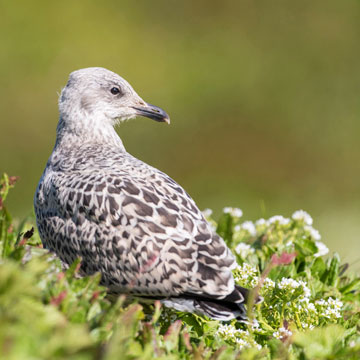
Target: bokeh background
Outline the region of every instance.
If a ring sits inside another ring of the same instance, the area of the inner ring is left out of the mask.
[[[127,79],[145,100],[165,109],[171,115],[172,125],[168,126],[140,118],[121,125],[118,130],[129,152],[172,176],[190,193],[201,208],[212,208],[218,214],[224,206],[238,206],[244,211],[244,219],[254,219],[279,214],[290,216],[294,210],[303,209],[311,214],[324,242],[355,267],[360,269],[360,100],[360,2],[356,0],[297,1],[159,0],[94,1],[74,0],[51,1],[0,0],[0,171],[22,177],[9,197],[9,208],[18,219],[31,213],[33,193],[54,143],[57,120],[57,97],[70,72],[76,69],[91,66],[103,66],[117,72]]]

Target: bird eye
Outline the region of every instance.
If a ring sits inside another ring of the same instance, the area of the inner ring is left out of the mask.
[[[111,90],[110,90],[113,95],[116,95],[120,93],[120,89],[117,87],[112,87]]]

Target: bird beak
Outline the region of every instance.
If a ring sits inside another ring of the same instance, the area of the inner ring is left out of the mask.
[[[170,125],[170,120],[169,116],[165,111],[158,107],[151,104],[145,103],[144,105],[134,106],[133,107],[136,111],[137,115],[150,118],[159,122],[165,122]]]

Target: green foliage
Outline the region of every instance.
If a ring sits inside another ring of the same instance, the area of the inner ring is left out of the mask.
[[[78,275],[80,261],[76,262],[65,271],[58,259],[43,249],[37,232],[32,230],[33,221],[28,220],[15,226],[3,203],[9,191],[17,179],[3,175],[0,186],[0,358],[12,359],[262,359],[358,359],[360,355],[359,307],[360,303],[360,277],[354,274],[346,274],[346,266],[341,266],[338,254],[323,258],[328,250],[320,240],[320,235],[312,226],[312,220],[309,215],[301,211],[295,212],[291,219],[276,216],[267,220],[261,219],[255,223],[240,220],[242,215],[239,209],[226,208],[217,223],[207,215],[210,222],[226,240],[236,256],[239,265],[234,271],[235,280],[240,285],[254,289],[250,302],[254,300],[258,292],[263,298],[262,303],[248,307],[249,322],[245,323],[234,321],[223,323],[186,313],[177,312],[162,307],[158,301],[151,305],[142,305],[124,298],[109,298],[104,288],[99,285],[99,275],[83,278]]]

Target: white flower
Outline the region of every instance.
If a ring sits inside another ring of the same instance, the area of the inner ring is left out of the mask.
[[[315,328],[316,327],[312,324],[305,323],[301,323],[301,324],[303,328],[303,329],[307,329],[311,330]]]
[[[264,288],[274,288],[275,286],[275,282],[269,278],[266,278],[264,282]]]
[[[258,219],[255,223],[256,226],[259,226],[268,225],[268,221],[262,218]]]
[[[328,247],[322,242],[320,241],[316,241],[315,244],[318,249],[318,252],[313,256],[318,257],[326,255],[329,251]]]
[[[234,271],[234,279],[235,281],[240,283],[245,286],[253,287],[257,286],[257,285],[259,281],[258,272],[256,268],[246,263],[241,264],[243,265],[238,265],[236,269]]]
[[[293,220],[302,221],[307,225],[311,225],[310,226],[313,224],[313,220],[312,218],[306,211],[302,210],[297,210],[292,214],[292,218]]]
[[[241,242],[236,246],[235,251],[242,259],[244,259],[250,254],[254,253],[255,251],[251,246],[245,243]]]
[[[286,329],[283,327],[282,327],[277,330],[279,331],[274,332],[273,335],[275,338],[280,339],[284,338],[285,337],[289,337],[293,334],[292,333],[291,331]]]
[[[243,216],[243,214],[242,210],[238,208],[234,208],[233,211],[233,213],[232,213],[234,217],[238,217],[239,218]]]
[[[303,296],[306,298],[310,298],[311,294],[311,292],[306,282],[300,280],[299,282],[300,286],[302,286],[304,294]]]
[[[254,330],[261,330],[260,325],[257,319],[253,319],[251,324],[250,322],[249,324],[252,328]]]
[[[303,227],[305,228],[304,229],[309,232],[310,236],[316,241],[320,241],[321,240],[321,236],[318,230],[314,229],[312,226],[308,225],[307,225]]]
[[[278,288],[284,290],[290,294],[293,294],[297,288],[301,287],[303,292],[299,297],[298,300],[300,303],[305,302],[306,304],[309,303],[310,295],[311,297],[311,292],[307,285],[307,283],[301,280],[297,281],[291,278],[285,278],[283,277],[279,283],[277,285]]]
[[[211,209],[207,208],[203,210],[202,213],[204,216],[204,217],[208,217],[207,218],[211,216],[213,212]]]
[[[277,284],[277,287],[280,289],[284,289],[289,290],[292,292],[300,286],[299,282],[291,278],[285,278],[283,277],[280,282],[280,283]]]
[[[316,311],[315,305],[313,303],[309,303],[307,306],[309,310],[314,311]]]
[[[245,222],[241,224],[241,228],[247,231],[248,231],[251,236],[256,236],[256,229],[254,223],[251,221],[245,221]]]
[[[289,218],[285,218],[281,215],[276,215],[269,218],[268,223],[271,224],[277,223],[281,225],[288,225],[290,223],[290,219]]]
[[[252,337],[250,333],[246,330],[237,329],[232,325],[226,325],[220,324],[218,327],[216,334],[225,340],[226,340],[238,346],[240,350],[247,347],[252,347],[254,346],[261,350],[261,345],[256,342]]]
[[[315,304],[319,309],[319,314],[331,320],[335,320],[341,317],[341,316],[340,312],[343,306],[343,304],[340,300],[331,298],[330,296],[327,300],[321,299],[316,301]]]
[[[316,302],[317,305],[322,305],[320,306],[326,305],[326,300],[322,299],[318,300]]]
[[[227,207],[226,206],[223,210],[224,213],[229,214],[234,217],[240,218],[241,216],[242,218],[243,213],[241,209],[237,208]]]

